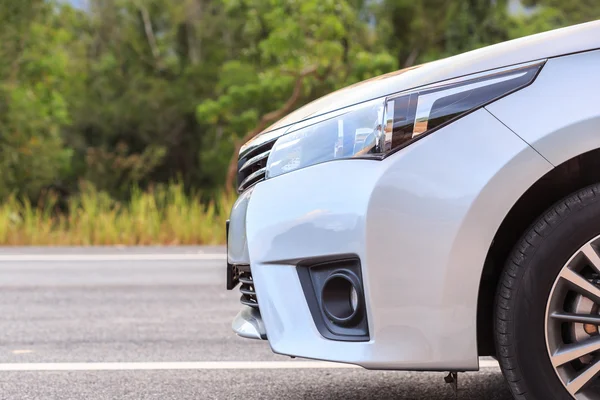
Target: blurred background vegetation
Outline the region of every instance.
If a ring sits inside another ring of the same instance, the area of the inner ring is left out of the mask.
[[[335,89],[387,72],[529,34],[600,18],[600,0],[166,0],[0,0],[0,233],[0,244],[172,244],[217,243],[224,241],[223,224],[234,199],[232,194],[223,194],[228,163],[244,140],[290,111]]]

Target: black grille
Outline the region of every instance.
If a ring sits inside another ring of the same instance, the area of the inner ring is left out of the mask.
[[[255,184],[265,179],[265,173],[267,164],[267,160],[275,141],[273,140],[253,149],[239,158],[238,163],[238,173],[237,177],[238,185],[238,192],[241,193]]]
[[[239,280],[241,284],[240,291],[242,294],[240,298],[240,302],[245,305],[258,309],[258,304],[251,272],[249,266],[245,268],[240,268]]]

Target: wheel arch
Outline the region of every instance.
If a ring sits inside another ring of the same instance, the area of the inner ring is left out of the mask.
[[[497,230],[484,262],[479,288],[477,307],[477,330],[478,350],[479,356],[495,355],[495,349],[493,335],[493,309],[496,290],[505,261],[514,245],[533,222],[547,209],[564,197],[577,190],[594,183],[600,182],[600,148],[596,148],[568,159],[548,172],[531,185],[521,196],[508,212]]]

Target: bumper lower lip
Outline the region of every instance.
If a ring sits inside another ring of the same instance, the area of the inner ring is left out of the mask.
[[[266,330],[262,319],[259,310],[251,307],[244,306],[232,322],[232,328],[235,333],[240,336],[246,338],[263,340],[267,340]]]

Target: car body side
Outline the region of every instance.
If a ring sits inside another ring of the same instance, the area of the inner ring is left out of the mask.
[[[464,117],[381,161],[347,160],[324,163],[261,182],[242,196],[244,218],[243,227],[233,227],[244,231],[244,249],[229,254],[230,262],[249,262],[251,266],[262,317],[274,353],[352,363],[375,369],[424,370],[478,370],[478,302],[483,269],[495,236],[511,210],[528,190],[557,166],[584,153],[600,148],[600,50],[593,50],[549,59],[533,84]],[[305,299],[295,267],[300,264],[340,258],[356,255],[361,261],[369,328],[369,341],[355,343],[324,339],[315,326]]]

